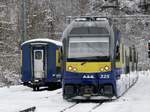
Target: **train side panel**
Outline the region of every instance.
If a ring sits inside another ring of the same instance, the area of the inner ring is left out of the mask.
[[[32,80],[32,69],[31,64],[32,66],[31,61],[32,54],[31,53],[31,49],[29,45],[27,45],[23,47],[22,50],[22,78],[21,78],[23,82],[27,82]]]
[[[56,76],[56,48],[57,50],[56,46],[52,45],[48,46],[48,59],[47,63],[48,61],[47,73],[48,71],[47,76],[47,81],[50,82],[56,82],[57,80],[55,74]]]
[[[130,50],[134,50],[127,47],[123,46],[125,47],[121,48],[121,55],[123,60],[120,62],[122,66],[119,67],[123,69],[124,67],[124,72],[120,72],[120,77],[117,77],[116,81],[116,85],[117,89],[116,87],[117,95],[118,97],[122,95],[125,92],[135,83],[136,83],[137,79],[138,79],[138,75],[136,73],[136,68],[135,64],[137,63],[136,60],[133,59],[134,56],[135,56],[134,53],[130,52]],[[131,57],[132,59],[130,59]]]

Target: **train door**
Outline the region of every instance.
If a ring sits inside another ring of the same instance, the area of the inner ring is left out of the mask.
[[[34,53],[34,54],[33,58],[34,57],[33,61],[34,59],[33,63],[34,61],[34,76],[35,80],[36,78],[40,79],[38,78],[44,78],[44,50],[42,49],[35,49],[33,53]]]

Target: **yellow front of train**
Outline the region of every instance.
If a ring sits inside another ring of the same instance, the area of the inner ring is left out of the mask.
[[[111,70],[111,62],[87,62],[81,61],[83,62],[67,62],[66,65],[66,71],[69,72],[84,73],[95,73],[106,72],[110,72]]]

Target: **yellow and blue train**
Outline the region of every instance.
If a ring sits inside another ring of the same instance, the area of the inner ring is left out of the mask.
[[[21,79],[24,85],[27,85],[33,87],[34,90],[39,90],[39,87],[43,86],[47,86],[51,88],[61,84],[61,65],[60,60],[62,43],[54,40],[48,39],[34,39],[26,41],[25,42],[21,44],[21,64],[22,62],[21,71],[22,75]]]
[[[79,17],[72,21],[68,26],[63,33],[63,40],[62,38],[63,45],[62,49],[63,53],[63,62],[62,77],[63,97],[66,99],[91,99],[95,100],[100,99],[114,99],[120,96],[137,81],[138,77],[136,73],[132,74],[137,68],[138,56],[134,45],[128,45],[124,42],[120,32],[112,23],[110,19],[103,17]]]

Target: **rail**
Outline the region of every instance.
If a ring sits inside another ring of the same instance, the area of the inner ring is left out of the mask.
[[[32,107],[19,111],[20,112],[35,112],[36,108],[35,106],[33,107]]]

